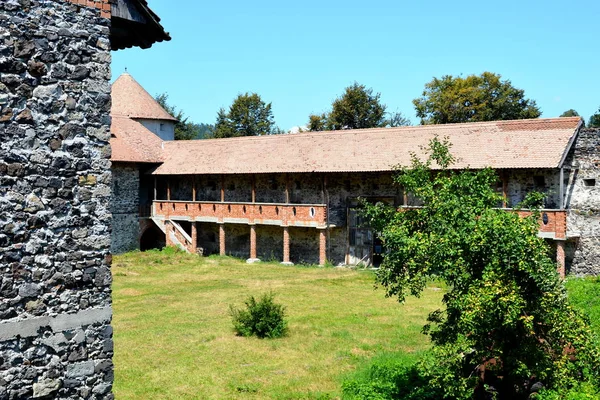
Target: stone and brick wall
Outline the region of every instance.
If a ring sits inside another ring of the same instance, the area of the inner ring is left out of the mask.
[[[582,129],[577,140],[574,145],[571,153],[565,163],[570,168],[569,183],[566,193],[566,199],[568,210],[567,222],[568,236],[574,238],[567,242],[566,252],[567,258],[567,272],[577,275],[600,275],[600,129]]]
[[[139,218],[139,203],[140,171],[137,165],[124,163],[113,163],[111,170],[113,175],[112,186],[112,192],[113,194],[111,204],[112,222],[111,245],[111,253],[116,254],[121,253],[139,248],[139,237],[140,233]]]
[[[67,2],[84,7],[94,8],[100,11],[100,16],[107,19],[111,17],[111,3],[115,0],[63,0]]]
[[[517,170],[507,171],[506,175],[508,184],[507,187],[507,207],[514,207],[524,200],[527,194],[534,191],[546,194],[544,207],[549,209],[560,208],[560,176],[557,169],[540,170],[542,169],[534,170]]]
[[[282,220],[282,226],[267,227],[260,224],[256,225],[257,241],[257,254],[260,259],[284,259],[285,237],[282,227],[289,224],[290,261],[294,262],[319,263],[325,258],[318,251],[326,247],[328,260],[336,265],[347,263],[346,255],[349,251],[348,209],[357,206],[359,197],[368,198],[374,201],[382,201],[392,205],[418,205],[417,201],[409,195],[405,198],[402,189],[393,183],[392,174],[388,172],[376,173],[347,173],[322,174],[285,174],[229,175],[175,176],[158,178],[158,199],[166,199],[169,187],[171,201],[192,201],[195,188],[195,201],[216,203],[200,205],[205,211],[200,212],[193,206],[188,207],[185,203],[160,203],[164,215],[176,214],[185,219],[202,217],[206,220],[243,219],[261,217],[270,220]],[[559,175],[557,170],[517,170],[504,172],[509,208],[524,200],[526,193],[536,190],[548,194],[546,206],[553,209],[559,206]],[[254,207],[244,206],[231,202],[252,202],[252,187],[255,188],[255,202],[260,203],[275,203],[284,204],[288,198],[291,204],[327,204],[326,217],[318,227],[330,226],[322,235],[319,229],[296,226],[286,220],[284,206],[275,217],[264,206],[260,216],[253,215]],[[249,256],[250,225],[241,223],[224,223],[226,254],[244,258]],[[219,229],[209,223],[198,224],[198,246],[202,248],[205,254],[219,253]],[[549,222],[542,227],[550,235],[556,228],[555,213],[548,212]],[[326,246],[320,246],[322,240],[326,241]],[[221,194],[226,204],[221,205]],[[503,190],[500,183],[499,190]]]
[[[110,82],[110,14],[108,0],[99,1],[1,0],[0,8],[0,399],[56,398],[73,399],[110,399],[113,377],[112,356],[110,246],[110,187],[111,183],[109,138]]]

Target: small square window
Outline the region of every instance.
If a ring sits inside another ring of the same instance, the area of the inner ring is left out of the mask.
[[[164,131],[165,129],[165,124],[161,123],[160,124],[160,131]]]
[[[541,188],[545,187],[545,177],[543,176],[534,176],[533,178],[534,186],[537,188]]]
[[[592,178],[586,178],[588,179],[583,179],[584,185],[584,186],[588,187],[592,187],[596,186],[596,179]]]

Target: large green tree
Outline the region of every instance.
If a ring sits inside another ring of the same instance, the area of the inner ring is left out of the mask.
[[[313,131],[340,130],[350,129],[373,128],[389,126],[396,126],[409,125],[410,121],[403,116],[399,111],[391,114],[386,113],[386,105],[381,103],[380,98],[380,93],[373,93],[373,88],[369,88],[356,82],[345,88],[344,93],[333,101],[331,111],[320,114],[313,114],[309,116],[308,126],[308,130]]]
[[[598,110],[598,111],[590,117],[588,124],[588,127],[592,128],[596,128],[600,127],[600,106]]]
[[[502,80],[501,75],[488,72],[478,75],[470,75],[464,78],[446,75],[441,78],[434,78],[431,82],[427,83],[421,97],[413,100],[417,115],[421,120],[421,124],[438,124],[504,120],[534,118],[540,117],[541,113],[534,100],[526,99],[523,90],[515,88],[509,80]]]
[[[175,126],[175,140],[187,140],[203,138],[208,131],[209,136],[212,129],[212,125],[194,123],[188,120],[189,118],[184,114],[183,110],[177,108],[168,102],[168,93],[162,93],[155,97],[156,101],[171,115],[178,120]]]
[[[516,213],[495,209],[501,199],[494,189],[497,177],[493,170],[469,171],[452,171],[453,160],[447,142],[434,139],[430,145],[430,157],[426,162],[413,157],[412,166],[400,170],[394,181],[422,201],[423,207],[398,210],[380,205],[371,206],[367,204],[365,213],[373,228],[379,233],[387,252],[378,273],[378,279],[390,296],[397,296],[402,302],[408,294],[417,295],[425,288],[428,280],[435,277],[446,283],[448,289],[443,298],[445,308],[431,313],[425,330],[431,337],[433,345],[431,354],[418,365],[421,386],[416,384],[403,399],[471,399],[476,398],[527,399],[534,390],[544,387],[549,390],[566,391],[584,381],[595,387],[598,383],[600,357],[593,334],[582,316],[570,306],[563,283],[558,275],[547,244],[538,235],[538,214],[534,211],[531,217],[520,218]],[[429,393],[428,397],[411,397],[420,390]],[[539,194],[534,200],[530,204],[539,203]],[[442,170],[431,171],[434,165]]]
[[[223,107],[218,111],[214,134],[214,138],[221,138],[245,136],[255,136],[273,134],[281,132],[275,124],[270,103],[265,103],[257,93],[245,93],[237,96],[227,112]]]

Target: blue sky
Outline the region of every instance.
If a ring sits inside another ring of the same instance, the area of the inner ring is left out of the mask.
[[[256,92],[267,102],[271,102],[276,123],[283,129],[305,124],[309,114],[327,111],[333,101],[349,85],[356,81],[379,92],[389,111],[400,111],[418,124],[411,100],[421,95],[424,85],[434,77],[476,74],[486,71],[498,73],[526,92],[527,97],[536,100],[545,117],[554,117],[573,107],[587,119],[600,105],[600,2],[596,0],[559,1],[555,0],[449,1],[355,0],[247,1],[149,0],[149,5],[162,19],[161,23],[172,36],[172,41],[155,44],[147,50],[129,49],[113,53],[113,79],[126,70],[153,95],[165,92],[169,94],[169,102],[184,111],[195,122],[214,123],[219,107],[227,108],[239,93]]]

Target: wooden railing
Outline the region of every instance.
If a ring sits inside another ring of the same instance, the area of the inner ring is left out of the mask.
[[[176,244],[176,242],[173,242],[169,236],[172,234],[180,245],[184,247],[188,252],[193,253],[195,248],[192,245],[192,239],[183,229],[177,222],[172,221],[168,221],[165,226],[166,226],[167,236],[167,244]]]
[[[169,201],[158,200],[153,202],[152,216],[168,219],[175,219],[205,222],[232,223],[308,227],[323,228],[326,224],[326,206],[322,204],[294,204],[223,202],[203,202]]]

